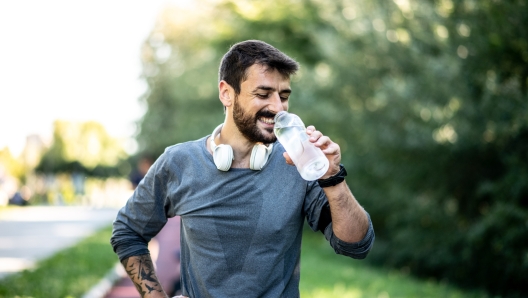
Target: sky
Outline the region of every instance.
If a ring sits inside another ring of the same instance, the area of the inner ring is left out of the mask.
[[[58,0],[2,0],[0,4],[0,149],[7,147],[16,156],[22,151],[27,135],[38,134],[47,140],[51,138],[54,120],[88,121],[93,120],[103,124],[110,136],[129,140],[127,149],[132,153],[134,148],[132,138],[135,131],[135,122],[145,113],[139,99],[146,90],[146,85],[141,79],[140,49],[143,42],[154,27],[156,18],[164,6],[185,0],[105,0],[76,1]]]

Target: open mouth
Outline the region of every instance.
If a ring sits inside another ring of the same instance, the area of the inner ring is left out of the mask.
[[[273,126],[275,123],[275,119],[274,121],[275,115],[276,114],[269,111],[265,110],[267,111],[262,111],[258,112],[256,116],[258,120],[259,121],[267,125]]]
[[[260,117],[259,116],[258,120],[266,124],[270,125],[274,125],[275,123],[274,118]]]

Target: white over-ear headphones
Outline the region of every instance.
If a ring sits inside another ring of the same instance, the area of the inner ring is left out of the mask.
[[[223,124],[221,124],[215,128],[211,136],[210,144],[213,155],[214,162],[218,169],[222,171],[227,171],[230,169],[232,161],[234,158],[233,151],[231,146],[223,144],[217,145],[214,140],[217,134],[219,134]],[[250,168],[253,170],[261,170],[267,162],[268,158],[272,151],[273,144],[269,144],[269,146],[265,146],[264,144],[256,143],[252,150],[250,161]]]

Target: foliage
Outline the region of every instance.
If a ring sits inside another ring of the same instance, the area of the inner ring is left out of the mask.
[[[104,128],[101,124],[92,121],[84,122],[71,122],[57,120],[54,124],[53,141],[51,146],[44,154],[36,169],[37,172],[50,173],[70,173],[77,172],[99,177],[122,176],[129,173],[123,172],[131,167],[126,160],[126,154],[118,140],[109,136]]]
[[[4,147],[6,148],[0,149],[0,178],[5,175],[9,175],[20,179],[23,176],[24,168],[21,162],[16,159],[11,153],[8,147]]]
[[[112,267],[117,262],[116,257],[108,241],[111,235],[111,227],[106,227],[74,246],[66,249],[53,256],[38,263],[36,269],[32,271],[26,270],[20,273],[8,276],[0,280],[0,297],[80,297],[99,281]]]
[[[223,119],[216,91],[218,62],[231,44],[246,39],[260,39],[270,43],[301,62],[301,71],[294,79],[290,110],[340,144],[349,175],[348,183],[374,220],[378,241],[369,259],[375,263],[404,269],[418,275],[430,276],[469,287],[483,287],[495,295],[516,297],[527,294],[522,285],[524,277],[528,275],[528,248],[523,242],[528,236],[528,41],[526,1],[450,0],[339,1],[331,2],[316,0],[289,0],[283,1],[232,1],[198,2],[192,12],[179,8],[167,9],[145,44],[143,53],[144,75],[150,89],[144,98],[148,111],[142,120],[138,141],[142,151],[159,154],[169,145],[205,136]]]

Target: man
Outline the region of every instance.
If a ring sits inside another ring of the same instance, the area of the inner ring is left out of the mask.
[[[346,172],[340,164],[341,159],[340,146],[312,126],[306,128],[311,142],[323,150],[330,163],[328,172],[318,181],[304,181],[273,133],[274,117],[278,112],[287,110],[291,91],[290,78],[298,69],[298,63],[265,42],[252,40],[236,44],[223,56],[219,73],[219,97],[225,109],[225,122],[210,135],[197,140],[168,147],[154,164],[127,203],[118,213],[111,242],[130,277],[143,297],[167,297],[157,279],[147,248],[148,241],[158,233],[169,217],[181,216],[181,267],[182,295],[191,297],[299,297],[299,271],[302,229],[305,218],[314,231],[321,231],[337,253],[360,259],[366,256],[374,241],[374,232],[369,216],[355,199],[344,180]]]

